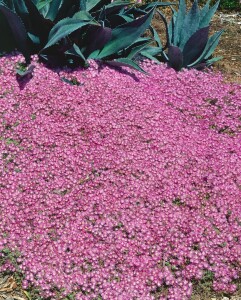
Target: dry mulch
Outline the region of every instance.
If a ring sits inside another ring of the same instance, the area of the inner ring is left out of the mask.
[[[10,276],[6,275],[7,276],[0,276],[0,300],[24,300],[28,299],[29,300],[26,296],[24,292],[19,285],[18,285],[14,276]]]

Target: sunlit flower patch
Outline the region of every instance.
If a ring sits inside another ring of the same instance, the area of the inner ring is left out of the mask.
[[[91,61],[89,70],[51,70],[36,62],[32,79],[25,82],[16,79],[15,66],[23,57],[0,58],[0,218],[0,248],[2,255],[1,271],[18,269],[25,275],[23,287],[37,286],[43,296],[57,299],[71,294],[76,299],[131,300],[168,299],[173,300],[190,299],[193,287],[201,280],[208,277],[216,291],[235,292],[235,279],[240,277],[241,255],[241,101],[241,89],[239,85],[224,84],[220,75],[185,70],[179,73],[165,66],[147,62],[143,63],[148,76],[128,69],[121,71]],[[16,262],[7,258],[8,252],[15,253]]]

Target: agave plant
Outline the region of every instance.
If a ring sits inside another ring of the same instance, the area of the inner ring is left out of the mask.
[[[151,42],[151,38],[143,38],[142,35],[150,25],[156,7],[169,5],[172,3],[166,2],[156,2],[136,7],[129,0],[117,0],[113,2],[110,0],[0,0],[0,53],[9,52],[17,48],[24,56],[28,65],[30,61],[31,54],[38,54],[41,59],[53,65],[85,65],[88,58],[104,60],[115,65],[127,65],[143,72],[134,59],[139,52]]]
[[[167,38],[166,52],[156,32],[153,31],[153,35],[157,46],[155,47],[145,49],[140,53],[145,56],[158,58],[168,63],[168,65],[178,71],[184,68],[194,68],[201,69],[212,64],[223,57],[217,57],[213,58],[212,55],[216,47],[217,46],[223,30],[215,33],[209,39],[209,34],[210,22],[219,5],[219,1],[217,1],[215,5],[210,8],[210,0],[208,0],[203,8],[199,9],[197,0],[194,0],[193,4],[189,12],[186,12],[186,7],[185,0],[179,0],[179,10],[177,11],[172,8],[173,16],[168,26],[165,18],[158,10],[158,12],[166,24]]]

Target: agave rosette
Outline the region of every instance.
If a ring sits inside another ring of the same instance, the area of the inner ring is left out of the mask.
[[[194,0],[193,4],[189,12],[186,12],[186,7],[185,0],[179,0],[179,8],[177,12],[172,6],[173,15],[169,25],[160,11],[159,13],[166,25],[167,39],[167,43],[165,47],[163,47],[159,37],[155,31],[152,32],[156,43],[156,47],[144,49],[141,54],[147,57],[155,57],[168,63],[168,65],[178,71],[184,68],[194,68],[201,69],[212,64],[223,57],[217,57],[213,58],[212,55],[224,30],[214,33],[210,38],[209,35],[210,21],[217,9],[219,4],[218,0],[214,6],[210,7],[210,0],[208,0],[203,8],[199,9],[197,0]],[[165,48],[168,48],[165,53]]]
[[[0,32],[1,45],[0,46],[0,53],[9,52],[17,48],[24,56],[28,64],[32,54],[38,54],[41,59],[53,65],[85,65],[88,58],[104,60],[116,65],[127,65],[142,71],[135,60],[136,55],[146,46],[151,42],[152,39],[142,38],[142,36],[151,23],[156,7],[169,5],[172,3],[166,2],[156,2],[136,7],[132,2],[124,0],[119,0],[112,2],[109,0],[40,0],[0,0]]]

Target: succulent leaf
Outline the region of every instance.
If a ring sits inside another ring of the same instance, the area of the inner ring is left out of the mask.
[[[79,9],[82,10],[86,10],[87,5],[86,4],[86,0],[80,0]]]
[[[55,44],[62,39],[66,37],[70,34],[78,29],[82,28],[84,26],[92,24],[93,25],[97,24],[97,22],[91,21],[81,20],[77,18],[65,18],[57,23],[52,29],[50,32],[48,42],[43,49],[45,49]]]
[[[150,26],[149,28],[154,38],[154,40],[158,47],[164,48],[162,46],[162,44],[160,38],[157,32],[153,26]]]
[[[151,55],[148,51],[144,50],[145,51],[141,51],[140,54],[145,57],[151,60],[156,62],[156,63],[160,64],[160,62],[155,56]]]
[[[174,4],[176,3],[170,2],[164,2],[156,1],[158,2],[153,2],[143,5],[140,6],[140,10],[141,9],[145,11],[147,11],[154,7],[169,6]]]
[[[125,66],[128,67],[132,68],[141,72],[145,74],[147,74],[145,70],[144,70],[136,63],[130,59],[128,58],[118,58],[120,59],[116,59],[111,61],[104,61],[108,64],[112,66],[119,67]]]
[[[36,3],[38,10],[39,10],[43,9],[46,5],[50,4],[52,0],[43,0],[41,1],[36,1]]]
[[[112,34],[112,32],[111,28],[99,26],[94,25],[96,26],[90,26],[90,28],[88,28],[87,34],[87,38],[86,43],[87,47],[84,52],[84,53],[86,56],[87,57],[94,58],[94,56],[91,56],[91,52],[92,54],[95,50],[99,50],[100,51],[111,38]]]
[[[112,30],[112,36],[110,40],[106,45],[103,50],[99,53],[98,58],[101,59],[109,56],[127,47],[138,39],[144,32],[149,26],[153,16],[154,12],[154,7],[151,11],[144,16],[131,22],[121,25]]]
[[[209,31],[209,26],[200,29],[193,34],[189,39],[185,45],[183,49],[183,65],[185,66],[189,64],[199,58],[205,48],[206,44],[207,44]]]
[[[186,13],[186,5],[185,0],[180,0],[179,3],[179,9],[175,17],[175,23],[173,35],[172,40],[174,45],[178,45],[182,28]]]
[[[203,15],[202,16],[202,20],[201,18],[199,26],[200,28],[203,27],[208,26],[219,5],[220,1],[221,0],[218,0],[213,7],[212,7]]]
[[[165,26],[166,32],[166,44],[163,48],[164,51],[169,45],[170,43],[170,40],[168,32],[168,26],[167,21],[164,15],[158,10],[157,11],[157,12],[161,18]]]
[[[192,67],[199,63],[201,61],[209,59],[212,54],[214,51],[219,42],[221,36],[224,30],[220,30],[222,31],[217,32],[211,36],[208,40],[206,45],[202,53],[199,58],[195,61],[189,64],[188,67]]]
[[[128,59],[132,59],[138,54],[149,44],[150,44],[151,40],[150,38],[141,38],[139,39],[129,47],[130,48],[129,52],[127,56]],[[128,48],[127,50],[128,53]]]
[[[0,55],[6,52],[8,53],[9,52],[13,51],[16,47],[16,42],[14,38],[13,37],[11,30],[7,21],[3,14],[0,13],[0,51]]]
[[[62,2],[62,0],[53,0],[49,3],[49,7],[48,12],[46,16],[46,18],[52,20],[50,21],[54,21],[57,16],[60,6]]]
[[[70,48],[67,52],[66,50],[65,54],[75,56],[82,59],[84,63],[85,61],[86,63],[86,59],[85,57],[78,46],[75,44],[73,44],[72,48]]]
[[[23,23],[20,17],[4,5],[0,4],[0,11],[4,16],[6,19],[11,30],[13,36],[16,42],[16,44],[18,49],[24,56],[27,64],[31,63],[30,62],[29,42],[27,32]]]
[[[29,15],[29,17],[31,21],[31,28],[29,29],[30,33],[35,35],[38,36],[41,42],[41,43],[42,48],[47,41],[49,33],[54,24],[49,20],[46,19],[42,16],[37,8],[31,0],[25,0],[25,2]]]
[[[188,39],[198,30],[199,27],[200,15],[197,0],[194,0],[193,4],[190,10],[186,16],[183,22],[183,25],[179,36],[179,40],[175,45],[179,46],[182,50]]]
[[[181,49],[176,46],[170,46],[168,49],[168,56],[169,62],[168,60],[168,65],[177,71],[181,70],[181,69],[183,65],[183,55]]]

